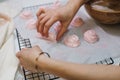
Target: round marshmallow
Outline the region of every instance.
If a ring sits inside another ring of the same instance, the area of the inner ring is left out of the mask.
[[[20,14],[20,18],[25,19],[29,19],[33,17],[33,15],[31,11],[24,11]]]
[[[94,43],[98,41],[99,39],[99,38],[95,31],[93,30],[87,30],[84,34],[84,40],[88,42],[89,43]]]
[[[36,23],[38,22],[34,19],[31,19],[26,22],[26,27],[29,29],[35,29],[36,27]]]
[[[37,33],[36,36],[38,38],[42,38],[44,37],[40,34],[42,33]]]
[[[37,33],[36,37],[39,38],[50,41],[55,42],[56,42],[56,35],[50,32],[49,31],[49,36],[47,37],[42,36],[41,33]]]
[[[80,16],[75,16],[72,21],[71,24],[71,26],[78,27],[82,26],[84,23],[82,19],[83,18],[78,17]]]
[[[78,36],[74,34],[69,36],[68,36],[64,38],[64,44],[67,46],[72,47],[75,48],[73,47],[78,47],[80,44],[80,40]]]
[[[59,32],[60,31],[61,23],[59,21],[55,23],[54,27],[53,27],[56,32]]]

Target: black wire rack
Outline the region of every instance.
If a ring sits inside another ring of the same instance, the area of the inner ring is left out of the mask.
[[[63,79],[58,77],[54,75],[43,72],[39,73],[33,73],[28,70],[26,70],[23,68],[22,68],[25,80],[57,80],[58,79],[63,80]],[[19,50],[21,50],[23,48],[32,48],[31,42],[29,38],[24,39],[22,34],[22,37],[21,35],[22,30],[21,27],[18,26],[25,26],[21,24],[23,23],[20,24],[21,20],[20,22],[19,17],[20,14],[16,15],[18,16],[15,16],[14,20],[15,22],[16,27],[17,25],[16,30],[16,34],[18,41]],[[22,11],[27,10],[31,11],[31,13],[32,11],[35,19],[36,17],[36,13],[35,12],[41,7],[39,6],[44,6],[48,7],[52,5],[54,3],[45,3],[47,4],[42,4],[33,6],[25,7],[22,9]],[[17,20],[19,21],[16,21]]]
[[[24,76],[25,80],[55,80],[60,78],[58,77],[44,72],[38,73],[33,73],[28,70],[25,70],[23,67]],[[24,39],[20,34],[16,28],[16,32],[18,40],[19,50],[21,50],[23,48],[31,48],[32,46],[30,40],[31,39]]]
[[[98,62],[95,63],[97,64],[103,64],[110,65],[114,64],[114,62],[113,58],[110,57],[110,58],[105,59]]]
[[[120,57],[114,57],[116,58],[109,57],[111,58],[107,58],[103,60],[97,62],[94,64],[99,64],[112,65],[116,65],[120,66]]]
[[[27,70],[26,71],[23,67],[24,76],[25,80],[56,80],[60,78],[58,77],[44,72],[38,73],[33,73]],[[17,39],[18,37],[19,50],[21,50],[23,48],[31,48],[32,46],[30,40],[31,39],[24,39],[20,34],[16,28]],[[102,64],[111,65],[115,64],[115,63],[114,59],[110,57],[110,58],[105,59],[97,62],[94,64]],[[120,65],[120,60],[119,62],[119,67]]]

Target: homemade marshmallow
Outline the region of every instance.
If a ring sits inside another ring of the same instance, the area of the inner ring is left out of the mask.
[[[80,40],[78,36],[74,34],[69,36],[68,36],[64,38],[64,44],[67,46],[72,47],[75,48],[73,47],[78,47],[80,44]]]
[[[89,43],[94,43],[98,41],[99,39],[99,38],[95,31],[91,29],[92,30],[87,30],[84,34],[84,40],[88,42]]]

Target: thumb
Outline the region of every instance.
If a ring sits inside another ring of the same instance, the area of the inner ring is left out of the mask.
[[[19,52],[17,52],[16,55],[17,58],[20,58],[21,57],[21,53]]]

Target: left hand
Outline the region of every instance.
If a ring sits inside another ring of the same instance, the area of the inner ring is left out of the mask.
[[[25,48],[21,50],[21,51],[16,54],[16,55],[20,61],[20,63],[24,68],[33,72],[37,72],[36,68],[35,70],[36,60],[35,62],[36,56],[37,58],[40,52],[41,54],[42,50],[37,46],[36,46],[32,48]]]

